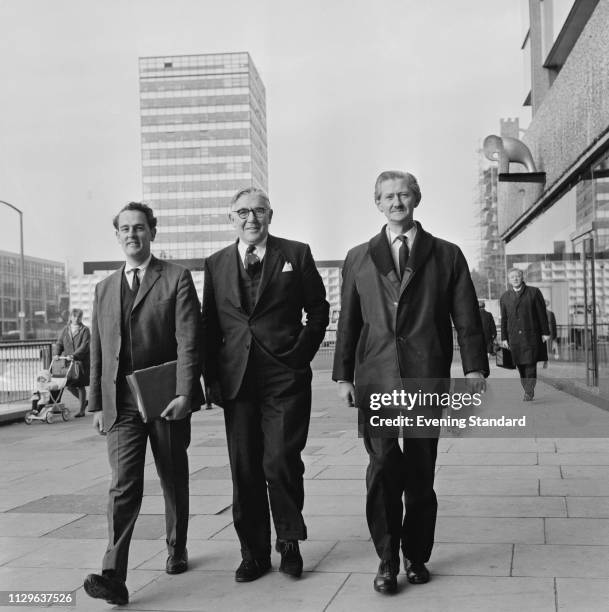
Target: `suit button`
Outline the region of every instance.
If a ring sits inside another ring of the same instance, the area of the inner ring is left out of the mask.
[[[398,306],[398,302],[394,302],[393,304],[396,308]]]
[[[250,348],[250,344],[248,344],[250,343],[246,344],[245,348],[248,349]]]
[[[398,339],[400,342],[404,342],[406,339],[405,337],[401,336],[399,336]]]

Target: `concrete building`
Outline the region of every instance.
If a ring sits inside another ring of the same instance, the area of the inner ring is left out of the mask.
[[[584,341],[583,360],[578,374],[590,386],[609,390],[609,367],[607,363],[607,339],[602,327],[607,305],[605,280],[609,259],[609,37],[607,31],[609,20],[609,0],[528,0],[528,22],[522,46],[530,89],[525,96],[525,105],[531,105],[532,120],[522,139],[530,150],[538,171],[545,173],[539,181],[527,181],[525,176],[498,184],[498,227],[500,236],[505,242],[506,257],[544,255],[534,265],[535,274],[548,276],[553,309],[564,313],[567,320],[579,319],[581,330],[578,334]]]
[[[60,297],[66,293],[66,276],[64,263],[34,257],[24,256],[25,306],[26,331],[29,336],[36,335],[37,330],[42,331],[46,329],[48,323],[60,317]],[[20,300],[20,254],[0,250],[0,335],[6,338],[13,336],[18,340]]]
[[[206,257],[234,240],[234,231],[227,221],[227,207],[230,199],[241,187],[254,186],[268,191],[266,116],[265,88],[248,53],[220,53],[216,54],[151,57],[140,58],[139,68],[143,188],[144,200],[151,205],[159,219],[159,231],[152,246],[154,254],[167,259],[185,259]]]

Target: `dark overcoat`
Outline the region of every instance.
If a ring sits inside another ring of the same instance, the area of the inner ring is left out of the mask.
[[[338,325],[333,374],[333,379],[355,382],[356,388],[369,385],[386,386],[388,391],[401,378],[449,378],[453,352],[453,334],[451,318],[457,333],[464,373],[479,371],[488,376],[489,368],[477,299],[465,257],[456,245],[432,236],[417,223],[417,231],[405,273],[401,281],[396,273],[385,228],[368,242],[352,248],[344,261],[341,311]]]
[[[325,298],[325,288],[307,244],[268,235],[257,299],[253,309],[249,314],[243,306],[239,282],[240,258],[236,242],[205,259],[205,270],[202,323],[203,371],[206,387],[219,383],[223,400],[231,400],[236,396],[241,386],[248,362],[253,341],[286,369],[300,370],[308,368],[324,337],[329,318],[329,305]],[[307,317],[303,325],[303,309]]]
[[[199,409],[202,392],[200,384],[200,303],[189,271],[181,266],[152,257],[133,305],[129,322],[131,333],[133,367],[137,370],[177,360],[177,376],[175,394],[193,398],[193,409]],[[91,330],[91,373],[89,407],[90,412],[103,410],[104,429],[109,431],[117,417],[116,396],[116,385],[121,345],[121,284],[125,265],[96,285]]]
[[[550,335],[545,302],[541,291],[537,288],[523,284],[523,288],[519,293],[510,288],[500,297],[502,339],[508,341],[514,363],[518,365],[530,364],[548,360],[546,343],[542,341],[542,335]]]
[[[80,362],[83,370],[82,376],[78,382],[79,386],[89,386],[90,358],[90,329],[82,324],[76,334],[72,334],[69,324],[60,331],[54,347],[54,355],[60,355],[73,356],[74,359]]]

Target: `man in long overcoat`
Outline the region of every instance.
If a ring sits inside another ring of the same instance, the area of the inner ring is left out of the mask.
[[[339,384],[339,395],[346,403],[363,408],[367,389],[372,385],[390,392],[400,384],[401,379],[449,379],[453,353],[453,334],[451,318],[457,332],[464,373],[480,384],[488,373],[488,362],[476,295],[465,258],[456,245],[434,237],[413,221],[413,213],[422,198],[419,184],[412,174],[394,171],[380,173],[375,186],[375,204],[387,220],[387,225],[369,241],[350,250],[344,263],[341,311],[338,327],[333,377]],[[380,593],[396,592],[400,544],[404,555],[408,580],[412,583],[424,583],[430,579],[425,564],[431,555],[438,502],[433,487],[438,437],[403,437],[403,451],[397,437],[376,437],[367,427],[364,431],[364,441],[368,454],[366,515],[370,531],[380,562],[373,586]],[[402,497],[405,493],[406,511],[403,518]]]
[[[481,299],[479,302],[479,311],[483,328],[483,331],[488,354],[494,354],[495,350],[494,345],[497,334],[496,325],[492,314],[485,309],[485,302]]]
[[[508,273],[508,281],[511,286],[500,298],[502,341],[504,347],[509,348],[512,354],[512,358],[518,369],[524,391],[523,401],[531,401],[534,397],[534,391],[536,384],[536,363],[548,361],[546,341],[550,338],[550,332],[544,299],[540,289],[524,284],[522,269],[513,268]]]

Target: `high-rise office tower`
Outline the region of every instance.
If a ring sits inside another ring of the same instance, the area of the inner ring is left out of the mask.
[[[148,57],[140,58],[139,65],[143,183],[144,200],[151,205],[159,219],[159,230],[152,250],[161,257],[185,259],[205,257],[234,240],[234,231],[226,218],[231,195],[241,188],[251,186],[268,189],[265,88],[248,52],[196,55]]]

